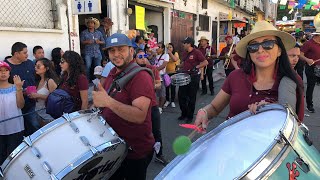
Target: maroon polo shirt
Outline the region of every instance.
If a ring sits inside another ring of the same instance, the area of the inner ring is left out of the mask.
[[[278,89],[280,80],[277,78],[272,88],[268,90],[256,90],[253,85],[253,82],[250,81],[249,75],[245,74],[245,73],[241,68],[232,72],[227,78],[222,86],[222,90],[231,96],[229,104],[230,110],[227,119],[232,117],[244,111],[248,110],[248,105],[257,102],[264,100],[271,103],[276,103],[278,100]],[[296,97],[300,99],[300,108],[298,111],[298,115],[301,121],[302,121],[304,115],[303,104],[304,99],[302,95],[302,97]]]
[[[152,70],[155,80],[156,81],[162,80],[160,78],[160,76],[159,71],[158,71],[156,66],[148,65],[147,63],[146,67]],[[154,92],[154,98],[152,100],[151,105],[152,107],[158,105],[155,94]]]
[[[202,53],[198,49],[192,48],[194,49],[190,52],[186,53],[185,54],[183,58],[183,64],[184,62],[182,69],[183,71],[187,71],[191,70],[205,60],[206,60],[206,59]]]
[[[216,53],[215,49],[210,47],[210,46],[205,47],[207,48],[203,48],[201,47],[197,49],[202,53],[205,58],[206,56],[207,62],[208,60],[208,65],[206,66],[211,67],[213,67],[214,64],[213,59],[212,57],[207,57],[206,54],[208,48],[210,51],[211,56],[215,54],[216,54]]]
[[[103,117],[105,118],[107,122],[118,134],[122,138],[123,138],[132,150],[129,150],[127,157],[129,159],[140,159],[145,157],[150,154],[153,150],[153,146],[155,142],[152,132],[151,115],[151,103],[153,98],[155,98],[154,89],[152,78],[148,72],[144,71],[140,71],[127,83],[121,91],[117,92],[113,98],[118,101],[124,104],[132,105],[132,101],[142,96],[149,98],[151,100],[147,114],[146,118],[142,124],[138,124],[126,121],[117,115],[112,111],[108,108],[104,108],[102,112]],[[104,87],[107,91],[114,80],[120,72],[116,73],[116,68],[113,68],[110,73],[106,79]]]
[[[236,52],[237,51],[233,50],[232,54],[236,55],[233,57],[233,61],[234,59],[237,63],[238,67],[240,67],[242,59]],[[229,46],[224,47],[221,52],[220,55],[221,56],[225,56],[229,52],[231,45],[227,45]],[[235,69],[235,68],[231,62],[230,63],[228,67],[228,69]],[[234,48],[232,49],[235,49],[235,45]]]
[[[71,87],[67,84],[66,80],[67,76],[66,75],[62,78],[64,78],[63,84],[58,88],[65,90],[71,96],[72,96],[75,102],[74,112],[75,111],[81,110],[82,100],[81,101],[80,91],[84,90],[88,90],[89,86],[88,81],[85,75],[81,74],[78,78],[76,83],[75,86]]]
[[[302,47],[301,48],[301,52],[303,52],[305,57],[315,60],[316,60],[320,59],[320,44],[316,42],[312,39],[304,43]],[[320,65],[320,61],[319,61],[314,64],[316,65]]]

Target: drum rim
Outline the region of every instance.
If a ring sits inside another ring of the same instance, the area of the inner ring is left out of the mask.
[[[22,142],[6,159],[0,167],[0,173],[2,170],[4,174],[5,171],[15,159],[29,147],[29,146],[26,142],[28,141],[31,145],[41,138],[41,137],[68,122],[65,118],[61,117],[60,117],[41,128],[32,134],[24,138]],[[74,118],[78,118],[82,116],[80,115],[84,115],[95,112],[92,110],[79,110],[81,111],[76,111],[68,114],[71,119],[71,122]],[[113,136],[117,136],[119,138],[123,141],[113,129],[114,128],[110,127],[107,128]],[[105,125],[107,123],[106,122],[102,116],[98,116],[101,123]],[[105,143],[102,144],[98,146],[98,147],[105,144]],[[110,142],[105,142],[108,143]]]
[[[237,177],[233,178],[235,179],[248,178],[249,175],[252,176],[252,174],[257,174],[255,167],[259,165],[263,160],[267,158],[270,162],[265,168],[266,169],[257,175],[263,176],[269,172],[272,168],[278,161],[277,159],[281,158],[280,151],[285,152],[286,148],[275,140],[266,148],[263,154],[258,157],[255,162],[254,162],[245,170]],[[252,115],[249,111],[245,111],[227,120],[211,131],[198,139],[193,143],[189,151],[190,152],[195,151],[196,147],[202,144],[205,140],[210,138],[221,132],[224,129]],[[294,135],[296,134],[297,128],[297,122],[293,122],[291,127],[292,131],[290,131],[290,127],[288,127],[288,122],[293,120],[288,118],[291,114],[292,111],[289,110],[288,107],[278,104],[268,104],[261,108],[258,113],[260,113],[271,110],[278,110],[287,112],[286,119],[280,131],[282,131],[287,139],[292,143]],[[155,180],[159,180],[164,178],[170,171],[172,169],[190,153],[178,156],[173,160],[156,176]],[[274,153],[269,153],[273,150],[279,150],[280,145],[280,150],[276,156],[271,155]]]
[[[96,155],[94,154],[89,150],[90,151],[87,151],[81,156],[77,159],[72,162],[55,175],[56,178],[61,179],[62,179],[70,173],[75,169],[79,167],[82,163],[87,161]],[[125,150],[124,154],[118,163],[119,166],[125,158],[128,151],[128,149],[127,145],[124,140],[119,137],[118,138],[111,141],[109,141],[98,146],[96,148],[98,151],[102,151],[109,147],[111,147],[117,144],[120,145],[122,144],[125,145]]]

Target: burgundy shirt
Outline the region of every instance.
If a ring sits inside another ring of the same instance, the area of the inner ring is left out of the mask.
[[[236,55],[233,57],[233,61],[234,59],[237,63],[238,67],[240,67],[242,59],[236,52],[237,51],[233,50],[232,54]],[[225,56],[229,52],[231,45],[227,45],[229,46],[224,47],[221,52],[220,55],[221,56]],[[235,69],[235,68],[231,62],[230,63],[228,67],[228,69]],[[235,45],[234,48],[235,50]]]
[[[264,100],[271,103],[276,103],[278,100],[278,89],[280,80],[277,78],[272,88],[268,90],[256,90],[253,85],[253,84],[249,79],[249,75],[245,74],[245,73],[241,68],[232,72],[227,78],[222,86],[222,90],[231,96],[229,104],[230,110],[229,115],[228,113],[227,119],[232,117],[244,111],[248,110],[248,105],[257,102]],[[300,98],[300,108],[298,111],[298,118],[302,121],[304,115],[303,102],[304,101],[303,96],[298,98]]]
[[[160,78],[160,76],[159,71],[158,71],[156,66],[148,65],[147,63],[146,67],[152,70],[153,74],[155,79],[153,80],[158,81],[162,80]],[[155,94],[154,92],[154,98],[152,100],[151,104],[152,108],[153,106],[157,106],[158,105]]]
[[[88,81],[85,75],[81,74],[78,78],[75,86],[71,87],[67,84],[66,80],[67,76],[64,76],[64,80],[62,85],[59,88],[64,90],[69,93],[70,96],[72,96],[75,102],[74,112],[75,111],[81,110],[82,100],[81,101],[80,91],[84,90],[88,90],[89,87],[88,82]]]
[[[315,60],[316,60],[320,59],[320,44],[316,42],[312,39],[304,43],[302,47],[301,48],[301,52],[303,52],[305,57]],[[320,61],[319,61],[314,64],[316,65],[320,65]]]
[[[211,56],[215,54],[216,54],[216,53],[215,49],[210,47],[210,46],[205,47],[207,48],[201,48],[203,47],[198,48],[199,52],[200,50],[201,52],[202,53],[204,57],[206,57],[207,61],[208,61],[208,65],[206,66],[211,67],[213,67],[214,64],[213,59],[212,57],[207,57],[206,55],[207,53],[208,48],[210,50],[210,54]]]
[[[107,122],[118,134],[122,138],[123,138],[132,150],[129,149],[127,157],[129,159],[140,159],[145,157],[150,154],[153,150],[153,146],[155,142],[152,132],[151,115],[151,103],[150,105],[147,114],[146,118],[142,124],[138,124],[126,121],[117,115],[112,111],[108,108],[104,108],[102,112],[103,117],[105,118]],[[124,104],[132,105],[132,101],[142,96],[149,98],[151,101],[155,96],[154,91],[154,87],[153,83],[152,78],[148,72],[144,71],[140,71],[127,83],[121,91],[117,92],[113,98],[118,101]],[[116,78],[119,73],[116,73],[116,68],[113,68],[110,73],[106,79],[104,86],[105,89],[108,90],[112,83],[114,78]]]
[[[183,58],[183,64],[184,62],[183,68],[182,66],[183,71],[188,71],[193,69],[194,68],[206,59],[202,53],[198,49],[192,48],[194,49],[190,52],[185,53],[184,57]]]

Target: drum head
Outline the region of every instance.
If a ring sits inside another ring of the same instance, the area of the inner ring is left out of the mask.
[[[251,116],[225,128],[218,133],[212,133],[214,130],[198,140],[193,144],[190,150],[186,155],[178,157],[171,163],[158,175],[156,179],[182,179],[187,180],[202,179],[200,180],[209,179],[233,179],[239,176],[253,164],[258,159],[263,155],[278,135],[280,129],[284,126],[286,119],[286,112],[279,110],[274,110],[272,111],[267,111]]]

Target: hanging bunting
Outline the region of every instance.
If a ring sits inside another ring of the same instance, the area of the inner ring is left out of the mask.
[[[288,3],[288,9],[293,9],[295,5],[295,2],[291,1],[289,2]]]
[[[299,0],[298,3],[297,7],[298,9],[302,9],[306,3],[308,1],[306,0]]]
[[[235,4],[234,0],[230,0],[230,4],[231,8],[235,8]]]
[[[311,5],[310,4],[306,4],[304,8],[306,9],[304,10],[310,10],[311,9]]]
[[[286,8],[286,6],[284,5],[280,5],[280,10],[285,10]]]

